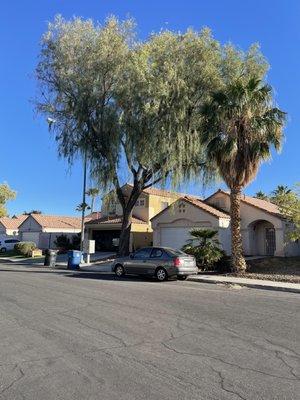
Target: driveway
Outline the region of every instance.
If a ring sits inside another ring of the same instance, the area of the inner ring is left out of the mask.
[[[253,400],[299,399],[300,387],[299,383],[300,369],[299,363],[300,347],[299,295],[295,294],[242,288],[238,289],[193,282],[170,282],[158,283],[152,280],[130,277],[117,280],[111,273],[101,274],[84,271],[77,272],[57,271],[1,264],[0,269],[0,399],[19,400],[29,399],[56,400],[96,399],[107,400],[197,400],[201,399],[228,400],[242,399]]]

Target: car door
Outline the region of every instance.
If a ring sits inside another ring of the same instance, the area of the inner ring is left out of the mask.
[[[152,248],[142,248],[135,252],[131,257],[126,264],[126,272],[133,274],[145,274],[147,269],[148,264]]]
[[[148,268],[148,272],[154,275],[155,272],[158,266],[164,266],[165,262],[165,258],[166,256],[162,248],[153,248],[150,256]]]

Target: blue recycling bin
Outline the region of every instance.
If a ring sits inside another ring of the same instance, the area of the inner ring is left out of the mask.
[[[73,270],[79,269],[79,267],[81,260],[82,252],[80,251],[75,250],[71,250],[69,251],[68,252],[68,269],[75,269]]]

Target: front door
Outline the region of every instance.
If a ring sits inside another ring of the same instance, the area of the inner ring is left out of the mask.
[[[266,245],[266,255],[273,256],[275,256],[274,255],[276,248],[276,244],[275,229],[273,228],[267,228],[265,229]]]

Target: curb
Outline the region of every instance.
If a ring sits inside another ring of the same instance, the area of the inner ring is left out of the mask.
[[[242,286],[257,289],[269,290],[296,293],[300,293],[300,289],[291,287],[276,286],[263,284],[239,282],[215,280],[216,279],[196,278],[190,277],[189,276],[188,281],[192,281],[197,282],[215,284],[229,284]]]

